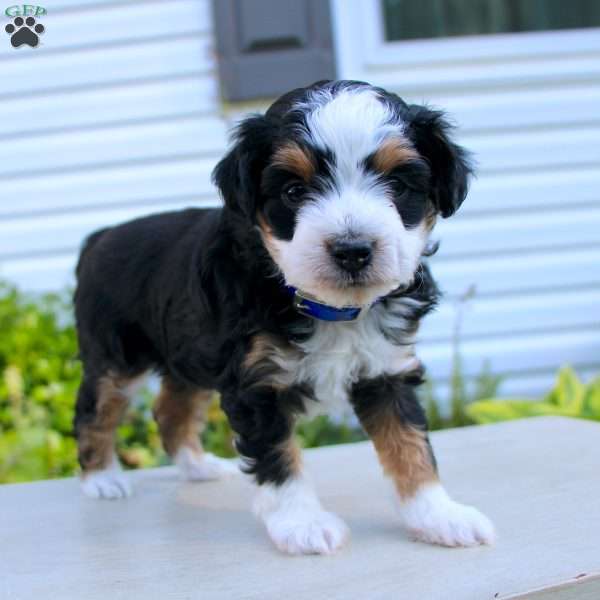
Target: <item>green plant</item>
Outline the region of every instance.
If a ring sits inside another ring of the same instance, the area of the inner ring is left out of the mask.
[[[76,465],[74,440],[70,434],[73,400],[80,377],[80,367],[76,358],[77,350],[75,332],[69,323],[67,303],[58,295],[46,295],[35,300],[25,297],[14,288],[0,283],[0,406],[0,482],[29,480],[43,476],[58,477],[72,473]]]
[[[492,373],[488,362],[486,361],[480,374],[471,382],[467,382],[462,370],[462,362],[459,356],[454,359],[449,401],[450,409],[449,414],[444,414],[440,409],[442,402],[437,395],[434,385],[428,380],[423,387],[423,400],[430,430],[434,431],[442,429],[466,426],[476,424],[468,410],[471,405],[496,394],[501,382],[501,377]]]
[[[296,431],[301,443],[302,447],[309,448],[344,443],[348,443],[366,440],[367,437],[363,430],[357,425],[352,425],[344,421],[338,423],[332,422],[327,416],[318,416],[311,420],[299,424]]]
[[[463,294],[458,297],[455,306],[455,314],[452,341],[452,366],[449,389],[449,401],[450,409],[449,414],[443,414],[440,407],[443,403],[436,393],[432,382],[428,380],[424,385],[422,394],[430,430],[465,426],[475,424],[467,409],[473,403],[496,394],[502,378],[492,373],[489,362],[485,361],[481,372],[470,385],[464,374],[463,363],[460,348],[463,318],[468,302],[474,297],[476,292],[474,286],[470,286]]]
[[[468,415],[476,423],[488,423],[534,416],[549,415],[566,416],[600,421],[600,375],[587,384],[582,383],[573,369],[567,366],[559,370],[554,387],[540,400],[522,398],[518,399],[499,399],[489,398],[475,403],[467,408]]]

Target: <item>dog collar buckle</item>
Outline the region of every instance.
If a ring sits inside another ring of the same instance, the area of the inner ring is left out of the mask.
[[[296,311],[303,315],[314,319],[328,321],[352,321],[356,320],[367,312],[369,307],[356,307],[352,306],[339,308],[325,304],[310,295],[291,286],[286,286],[290,293],[293,294],[293,305]]]

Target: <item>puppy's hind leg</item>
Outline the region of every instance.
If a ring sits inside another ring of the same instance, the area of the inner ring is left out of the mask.
[[[213,395],[212,391],[197,388],[176,380],[169,376],[165,376],[162,381],[161,389],[154,406],[154,415],[158,424],[164,448],[178,466],[184,478],[193,481],[214,480],[237,473],[238,469],[233,462],[219,458],[203,450],[199,436],[203,427],[205,414]]]
[[[112,499],[127,497],[131,494],[131,488],[123,473],[115,452],[115,433],[139,378],[123,377],[112,374],[97,376],[86,371],[78,393],[75,421],[75,428],[78,445],[78,458],[82,469],[81,482],[83,493],[90,497]]]

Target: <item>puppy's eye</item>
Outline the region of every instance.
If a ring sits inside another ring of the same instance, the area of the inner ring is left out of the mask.
[[[290,205],[294,206],[300,203],[303,199],[306,193],[306,188],[302,185],[297,183],[293,183],[284,187],[282,191],[282,200],[286,203]]]
[[[395,197],[397,198],[403,196],[407,192],[409,188],[404,182],[404,181],[398,178],[390,178],[390,186],[392,190]]]

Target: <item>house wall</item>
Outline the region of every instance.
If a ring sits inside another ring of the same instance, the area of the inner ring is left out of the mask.
[[[466,376],[475,377],[488,360],[493,371],[506,375],[503,394],[537,394],[548,386],[558,365],[571,362],[584,375],[599,371],[600,361],[600,42],[599,29],[556,38],[551,34],[523,34],[520,45],[546,43],[546,52],[515,51],[509,36],[501,36],[495,53],[487,44],[465,50],[460,39],[436,46],[393,46],[397,50],[378,49],[371,29],[360,26],[375,19],[372,0],[333,1],[340,76],[365,79],[388,88],[413,101],[425,100],[448,110],[459,124],[458,140],[476,153],[480,174],[459,216],[438,226],[441,249],[431,264],[447,298],[423,326],[420,351],[434,379],[443,386],[450,374],[457,298],[473,285],[476,294],[462,310],[461,351]],[[2,71],[0,137],[0,275],[30,290],[58,289],[71,283],[76,254],[84,235],[99,227],[150,212],[218,203],[208,175],[225,148],[229,121],[220,102],[208,0],[165,0],[132,2],[55,0],[47,3],[46,31],[41,48],[14,50],[7,42],[0,47]]]
[[[57,289],[73,281],[72,273],[76,254],[83,237],[98,227],[154,211],[217,204],[217,197],[209,179],[211,169],[226,147],[226,126],[221,114],[213,46],[209,0],[171,0],[128,2],[101,0],[58,0],[44,4],[48,11],[41,47],[12,49],[7,39],[1,44],[0,125],[0,275],[32,290]]]

